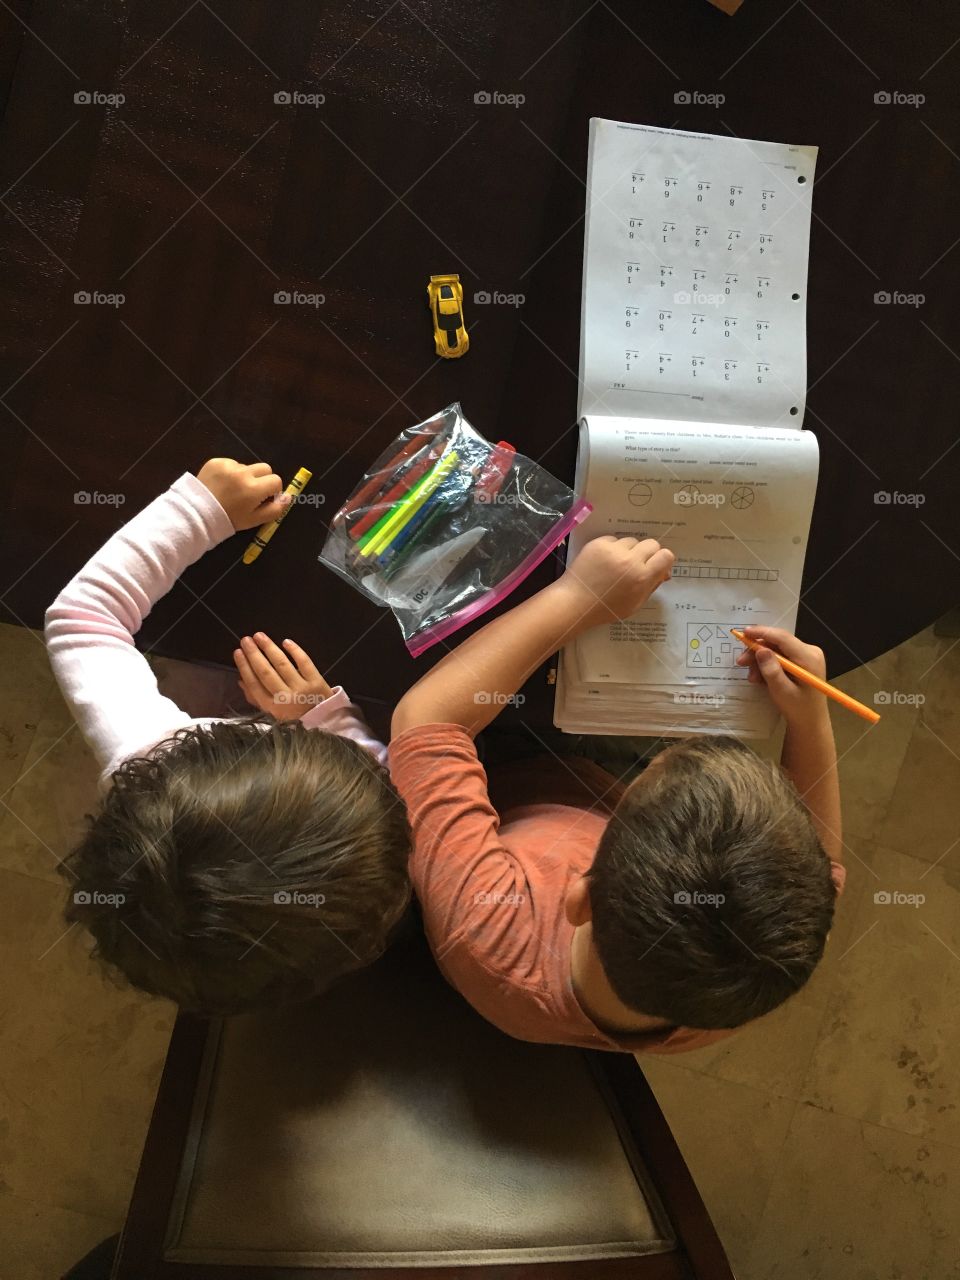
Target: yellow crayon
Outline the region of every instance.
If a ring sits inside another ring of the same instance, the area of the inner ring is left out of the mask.
[[[268,543],[291,508],[294,504],[292,499],[276,519],[261,526],[244,553],[243,558],[243,564],[250,564],[254,562]],[[283,494],[288,495],[293,499],[302,492],[312,477],[312,472],[305,468],[300,468],[285,489]]]

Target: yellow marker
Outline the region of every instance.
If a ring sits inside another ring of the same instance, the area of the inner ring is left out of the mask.
[[[395,536],[422,507],[452,469],[458,464],[458,453],[452,449],[411,491],[393,510],[377,537],[369,542],[361,551],[361,556],[378,555],[383,552]]]
[[[285,489],[283,494],[290,495],[292,500],[282,511],[278,518],[261,526],[244,553],[243,558],[243,564],[250,564],[254,562],[273,536],[280,524],[294,504],[293,499],[302,492],[312,477],[312,472],[305,468],[300,468]]]

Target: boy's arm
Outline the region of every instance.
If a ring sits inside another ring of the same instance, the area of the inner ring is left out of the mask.
[[[392,737],[421,724],[440,723],[459,725],[474,736],[488,724],[543,660],[590,627],[631,615],[669,575],[674,556],[651,538],[640,543],[636,539],[602,536],[589,542],[560,579],[491,623],[459,645],[407,692],[397,705],[392,720]]]
[[[790,777],[809,811],[825,851],[833,862],[843,862],[843,845],[841,827],[841,809],[835,743],[826,699],[821,696],[822,705],[815,716],[803,723],[788,720],[781,759],[782,766]]]
[[[809,812],[823,847],[833,862],[841,864],[843,850],[841,808],[835,744],[827,699],[820,693],[791,679],[770,651],[775,650],[821,678],[827,678],[824,656],[820,649],[804,644],[790,633],[778,628],[748,627],[743,629],[750,638],[767,646],[740,656],[738,663],[750,666],[750,681],[763,681],[787,724],[780,764],[790,778]]]
[[[155,675],[132,639],[156,602],[168,592],[187,566],[234,532],[273,518],[282,510],[277,497],[283,483],[265,463],[248,467],[222,458],[207,463],[196,478],[188,473],[117,531],[60,593],[45,615],[45,634],[54,674],[81,730],[104,768],[116,767],[123,758],[191,723],[190,718],[158,690]]]

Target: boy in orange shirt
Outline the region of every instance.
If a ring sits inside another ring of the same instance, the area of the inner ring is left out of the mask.
[[[788,678],[772,654],[773,648],[824,677],[823,653],[775,627],[744,628],[763,648],[740,656],[752,682],[763,682],[787,722],[781,767],[768,763],[732,737],[703,735],[675,741],[627,787],[592,762],[568,757],[525,761],[487,779],[473,741],[545,658],[588,628],[631,616],[670,575],[674,555],[653,539],[598,537],[587,545],[560,579],[479,631],[450,653],[399,701],[393,717],[390,762],[393,780],[407,806],[415,838],[409,868],[433,952],[445,976],[486,1019],[517,1038],[613,1050],[671,1052],[699,1047],[772,1010],[805,984],[822,955],[843,877],[836,755],[825,698]]]

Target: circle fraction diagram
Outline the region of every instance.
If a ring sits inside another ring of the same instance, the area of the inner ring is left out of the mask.
[[[627,494],[628,500],[633,506],[645,506],[651,501],[653,494],[652,488],[646,482],[637,482],[632,485]]]
[[[701,500],[701,490],[696,484],[686,484],[677,490],[674,496],[675,502],[679,505],[691,506],[699,504]]]
[[[755,499],[755,491],[750,485],[738,485],[732,491],[730,495],[730,504],[734,509],[741,510],[751,507]]]

